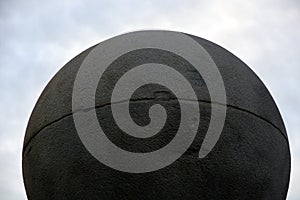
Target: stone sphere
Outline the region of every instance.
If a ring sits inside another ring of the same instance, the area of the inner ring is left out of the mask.
[[[78,55],[61,68],[48,84],[39,98],[31,115],[26,131],[23,150],[23,174],[28,200],[52,199],[105,199],[109,200],[120,199],[136,200],[151,199],[217,199],[263,199],[282,200],[286,198],[290,174],[290,153],[287,133],[279,111],[272,97],[262,82],[248,66],[227,50],[207,40],[184,33],[165,31],[139,31],[118,36],[91,47]]]

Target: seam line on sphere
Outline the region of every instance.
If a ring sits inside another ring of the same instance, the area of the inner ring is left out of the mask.
[[[238,110],[245,112],[258,118],[268,123],[276,129],[277,129],[288,143],[288,139],[286,135],[274,124],[270,121],[264,118],[257,114],[242,108],[236,106],[228,105],[217,102],[208,101],[204,100],[199,100],[197,101],[188,99],[176,98],[171,98],[167,101],[173,100],[183,100],[189,102],[196,102],[208,104],[215,104],[223,106],[225,106]],[[24,155],[24,153],[27,147],[31,141],[32,140],[44,129],[51,125],[56,123],[65,118],[79,112],[88,112],[94,109],[96,109],[104,107],[111,105],[111,103],[108,103],[97,106],[78,110],[76,110],[72,113],[66,114],[43,126],[31,137],[25,145],[24,145],[22,154]],[[141,99],[130,99],[130,102],[140,102],[152,100],[156,100],[153,98],[143,98]],[[125,103],[129,100],[120,100],[122,101],[113,102],[113,104]],[[157,100],[160,101],[165,101],[167,100]]]

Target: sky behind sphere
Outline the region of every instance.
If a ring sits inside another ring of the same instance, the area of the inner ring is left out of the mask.
[[[126,32],[144,29],[163,29],[184,32],[202,37],[220,45],[230,51],[242,60],[255,71],[265,84],[275,100],[283,117],[289,135],[292,157],[292,172],[288,200],[300,200],[300,137],[298,133],[300,129],[300,108],[298,104],[300,100],[300,25],[300,3],[296,0],[258,0],[246,1],[230,0],[226,1],[218,0],[203,1],[195,0],[184,1],[174,0],[148,0],[140,1],[136,0],[110,1],[59,0],[45,1],[12,1],[0,1],[0,89],[1,93],[0,104],[0,195],[0,199],[22,200],[26,198],[22,177],[21,164],[22,145],[26,127],[32,110],[41,92],[52,77],[65,63],[87,48],[104,40]]]

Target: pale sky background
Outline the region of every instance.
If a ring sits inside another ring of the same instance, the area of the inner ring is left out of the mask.
[[[21,157],[23,138],[30,114],[40,94],[48,82],[59,69],[68,61],[87,48],[99,42],[125,32],[143,29],[165,29],[185,32],[208,39],[224,47],[236,55],[251,67],[263,81],[273,96],[281,112],[288,131],[292,156],[292,172],[288,200],[300,200],[300,194],[300,92],[300,0],[253,0],[249,1],[235,0],[210,0],[206,1],[196,0],[151,0],[96,1],[72,0],[30,1],[0,0],[0,90],[1,94],[0,105],[0,200],[27,200],[23,184],[21,168]]]

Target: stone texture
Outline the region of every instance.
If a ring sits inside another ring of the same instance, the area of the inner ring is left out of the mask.
[[[41,199],[163,199],[285,199],[288,187],[290,171],[290,156],[287,135],[282,119],[274,101],[265,86],[250,68],[231,53],[216,44],[195,36],[190,36],[203,46],[213,59],[219,69],[224,81],[227,95],[227,115],[225,125],[220,139],[210,154],[203,159],[198,159],[198,153],[209,124],[211,103],[207,88],[201,77],[197,75],[190,64],[171,53],[152,49],[136,51],[119,58],[106,73],[107,79],[100,80],[100,84],[106,87],[98,88],[96,96],[96,110],[100,124],[107,130],[107,136],[116,144],[124,149],[139,152],[145,152],[160,148],[166,144],[172,139],[176,124],[180,119],[178,101],[167,89],[151,85],[141,89],[134,94],[131,100],[130,111],[135,122],[142,124],[149,120],[144,113],[154,103],[159,103],[165,106],[169,112],[167,125],[157,137],[137,140],[122,133],[115,125],[111,118],[110,103],[110,98],[103,96],[111,87],[116,80],[128,69],[118,70],[113,69],[121,64],[128,67],[154,61],[174,67],[193,81],[193,85],[198,97],[201,117],[198,133],[193,143],[183,156],[168,167],[152,172],[141,174],[132,174],[114,170],[98,162],[83,146],[76,132],[72,115],[72,90],[77,71],[81,63],[94,46],[81,53],[64,66],[49,83],[41,95],[33,111],[28,124],[24,141],[23,158],[23,173],[28,199],[32,200]]]

